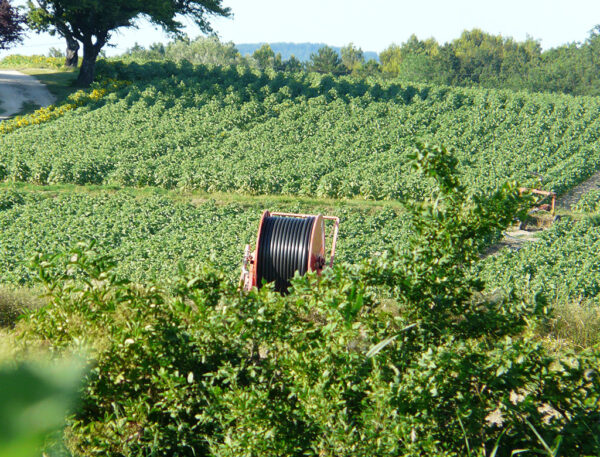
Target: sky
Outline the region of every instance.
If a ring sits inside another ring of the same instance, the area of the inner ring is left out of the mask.
[[[441,44],[458,37],[462,31],[479,28],[487,32],[521,40],[531,37],[540,41],[544,50],[567,43],[584,41],[593,27],[600,22],[600,0],[466,0],[361,0],[223,0],[224,6],[231,7],[233,18],[216,18],[212,20],[213,28],[222,41],[239,43],[274,42],[305,42],[324,43],[334,46],[342,46],[351,42],[365,51],[380,52],[393,43],[400,44],[413,34],[422,39],[433,37]],[[105,48],[108,55],[120,54],[137,43],[146,47],[155,42],[169,42],[169,37],[160,30],[141,20],[138,29],[124,29],[113,34],[110,43],[115,46]],[[0,52],[0,57],[10,54],[46,54],[51,47],[62,49],[66,46],[60,37],[30,32],[28,37],[22,45]],[[182,21],[186,24],[186,32],[192,39],[202,34],[190,21]],[[25,0],[14,0],[12,4],[26,4]]]

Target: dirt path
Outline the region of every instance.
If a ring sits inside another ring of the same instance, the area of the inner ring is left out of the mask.
[[[498,254],[502,249],[506,247],[512,250],[519,250],[524,244],[537,241],[537,234],[539,230],[532,231],[513,228],[514,229],[509,229],[503,233],[503,238],[499,241],[486,249],[481,256],[483,258],[493,255]]]
[[[32,76],[27,75],[14,70],[0,70],[0,121],[6,119],[19,112],[25,103],[31,103],[42,107],[50,105],[55,101],[54,97],[42,83]]]
[[[600,188],[600,172],[596,172],[596,173],[582,183],[576,186],[570,190],[565,194],[558,198],[557,202],[557,206],[562,209],[571,210],[573,206],[577,203],[582,196],[589,191],[595,189]]]

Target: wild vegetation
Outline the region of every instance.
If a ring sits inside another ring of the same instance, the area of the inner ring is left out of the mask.
[[[269,68],[280,71],[303,69],[323,73],[335,73],[396,78],[406,83],[424,83],[428,84],[522,90],[596,96],[600,94],[599,66],[600,26],[596,26],[590,31],[587,39],[581,43],[570,43],[543,51],[539,41],[529,38],[523,41],[487,33],[479,29],[464,31],[461,36],[446,43],[439,43],[432,38],[422,40],[413,35],[404,43],[391,45],[380,53],[378,62],[370,55],[351,43],[341,48],[313,45],[309,53],[303,45],[300,52],[293,55],[278,43],[252,47],[252,55],[248,53],[248,47],[243,45],[238,48],[232,43],[222,43],[213,38],[181,39],[165,45],[157,43],[146,49],[137,45],[124,54],[121,58],[141,60],[179,60],[183,58],[197,64],[241,64],[255,67],[265,54],[269,59],[263,60]],[[222,56],[219,62],[215,62],[216,56]]]
[[[600,26],[596,26],[590,31],[587,39],[582,43],[571,43],[543,51],[539,42],[530,38],[520,43],[513,39],[487,33],[478,29],[463,32],[460,37],[445,44],[439,44],[435,39],[420,40],[414,35],[402,45],[392,45],[382,52],[380,56],[382,71],[407,80],[443,84],[504,88],[542,92],[558,92],[580,95],[600,95],[598,50],[600,46]]]

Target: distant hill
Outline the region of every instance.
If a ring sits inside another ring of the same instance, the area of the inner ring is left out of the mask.
[[[310,60],[310,55],[317,52],[319,48],[327,45],[323,43],[269,43],[270,46],[276,54],[280,52],[284,60],[288,59],[293,55],[299,60],[304,62]],[[250,55],[252,54],[265,43],[250,43],[248,44],[236,44],[236,47],[243,56]],[[378,55],[376,52],[364,51],[365,60],[374,60],[379,61]],[[341,47],[330,46],[340,54]]]

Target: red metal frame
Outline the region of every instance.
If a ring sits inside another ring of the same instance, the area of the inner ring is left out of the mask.
[[[536,189],[527,188],[521,187],[523,188],[519,188],[519,193],[522,194],[526,192],[531,192],[529,193],[540,195],[547,197],[551,197],[551,213],[554,217],[555,213],[556,197],[556,193],[551,191],[547,191]]]

